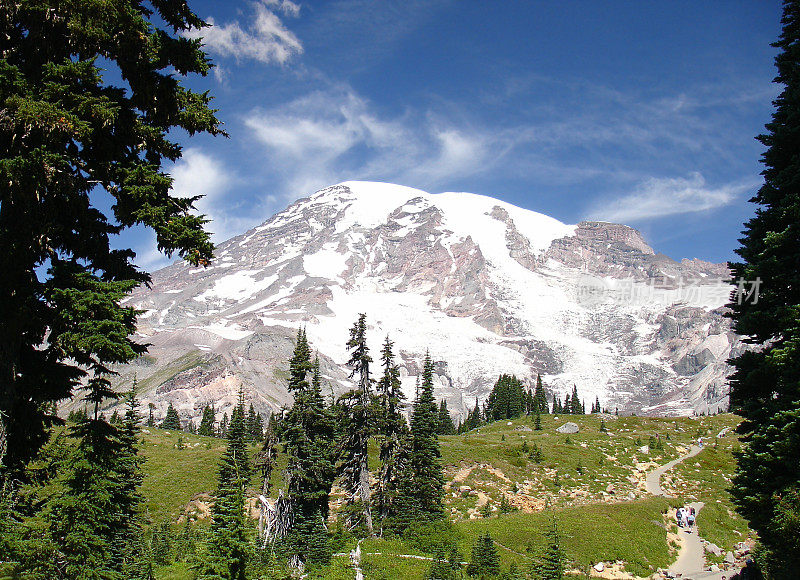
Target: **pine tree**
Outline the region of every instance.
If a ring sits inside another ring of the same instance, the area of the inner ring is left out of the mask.
[[[381,465],[375,499],[382,527],[391,514],[397,490],[397,480],[402,450],[401,446],[408,434],[408,427],[401,411],[405,397],[402,391],[398,366],[394,363],[393,344],[387,335],[382,348],[381,355],[383,375],[377,385],[380,411],[378,415],[378,432],[380,439],[380,457]]]
[[[181,428],[180,417],[176,410],[170,401],[167,409],[164,421],[162,422],[160,427],[163,429],[176,430],[180,430]]]
[[[550,526],[545,533],[546,542],[544,552],[542,555],[534,564],[531,571],[534,578],[538,580],[563,580],[566,558],[561,545],[561,540],[555,515],[553,514],[551,520]]]
[[[332,414],[325,406],[321,391],[319,361],[310,362],[310,350],[304,329],[299,329],[294,352],[289,364],[290,374],[288,389],[294,396],[294,402],[281,422],[284,446],[288,461],[287,470],[287,480],[288,498],[291,503],[292,521],[288,536],[284,539],[285,549],[289,555],[299,557],[303,562],[324,564],[330,561],[331,553],[325,528],[328,511],[329,496],[335,475],[335,467],[333,458],[334,442],[334,426]],[[312,373],[312,382],[308,381],[308,373]]]
[[[263,436],[263,424],[259,415],[255,411],[253,404],[251,403],[247,414],[246,423],[246,429],[247,439],[250,441],[261,441]]]
[[[148,419],[146,425],[149,427],[155,427],[155,421],[153,413],[155,406],[151,401],[149,404],[148,402],[149,414]],[[85,412],[84,415],[85,417]]]
[[[352,530],[362,528],[369,537],[374,535],[371,508],[371,493],[368,456],[368,442],[373,429],[373,409],[371,391],[370,363],[372,362],[366,342],[366,314],[360,314],[357,321],[350,330],[350,337],[346,344],[351,353],[348,365],[352,369],[350,377],[358,377],[357,388],[342,397],[342,401],[347,409],[344,419],[344,437],[342,464],[342,482],[346,495],[347,526]]]
[[[203,228],[204,218],[191,211],[195,198],[170,197],[171,178],[160,169],[162,161],[177,161],[182,149],[167,137],[172,129],[222,134],[206,93],[195,93],[182,86],[181,77],[211,70],[199,40],[188,40],[183,34],[206,26],[181,0],[166,0],[156,3],[156,10],[144,4],[80,2],[70,3],[45,0],[35,3],[3,2],[0,6],[0,49],[3,72],[0,82],[4,110],[0,133],[0,272],[0,407],[7,435],[6,466],[18,473],[46,440],[48,427],[55,421],[51,403],[69,398],[85,376],[91,379],[110,365],[132,360],[146,349],[129,338],[135,331],[136,311],[120,301],[149,276],[131,263],[135,253],[128,248],[112,249],[112,239],[125,228],[141,224],[155,231],[158,248],[170,256],[174,251],[194,265],[208,263],[214,247]],[[107,192],[113,203],[95,204],[103,195]],[[104,74],[103,69],[118,69],[120,74]]]
[[[246,459],[246,453],[242,452],[244,444],[244,422],[243,395],[240,390],[239,405],[235,408],[232,414],[226,451],[219,463],[218,485],[213,506],[209,537],[209,545],[206,558],[196,563],[194,567],[200,578],[217,578],[229,580],[246,580],[246,569],[251,547],[247,537],[247,520],[245,515],[244,492],[248,477],[247,471],[243,469],[242,455]]]
[[[214,436],[215,432],[215,420],[213,407],[210,405],[206,405],[203,409],[201,421],[200,425],[197,431],[198,434],[204,436]]]
[[[541,414],[549,414],[549,408],[544,387],[541,379],[541,375],[537,374],[537,380],[533,400],[534,405],[533,412]]]
[[[534,430],[542,430],[541,417],[541,416],[538,412],[535,414],[534,423]]]
[[[419,522],[440,520],[444,518],[443,503],[443,490],[444,480],[440,458],[439,441],[436,433],[438,422],[438,410],[433,394],[433,376],[434,366],[430,354],[425,354],[419,398],[414,402],[410,430],[410,445],[408,452],[407,464],[403,470],[398,486],[396,517],[398,527],[402,528],[415,521]]]
[[[439,407],[438,424],[437,433],[441,435],[450,435],[455,434],[456,431],[445,400],[442,399]]]
[[[245,420],[244,397],[243,389],[240,387],[237,404],[232,410],[230,422],[227,428],[226,437],[228,441],[228,447],[231,451],[232,457],[236,464],[236,474],[222,474],[220,478],[225,478],[226,481],[231,481],[237,477],[245,481],[249,480],[250,473],[250,465],[247,448],[247,437]],[[221,470],[226,468],[227,463],[220,466]]]
[[[738,510],[758,533],[765,555],[762,563],[768,577],[796,577],[800,551],[800,544],[784,525],[786,518],[779,514],[783,500],[796,494],[800,488],[800,414],[800,260],[800,193],[797,184],[800,173],[800,158],[796,137],[800,128],[800,1],[786,0],[784,4],[781,37],[772,45],[780,50],[775,60],[778,73],[774,81],[784,88],[773,102],[775,109],[766,133],[757,138],[767,148],[762,156],[764,184],[750,201],[757,204],[756,215],[746,223],[738,253],[743,261],[731,265],[735,288],[730,305],[735,331],[760,348],[745,351],[731,361],[735,369],[730,381],[730,403],[733,410],[744,418],[738,429],[745,441],[733,480],[732,494]],[[800,507],[795,503],[793,519],[800,519]]]
[[[88,400],[94,403],[94,418],[82,418],[71,430],[72,436],[78,440],[70,470],[64,481],[64,491],[51,502],[47,517],[50,521],[49,536],[58,549],[65,578],[97,579],[114,578],[142,578],[144,554],[139,506],[143,500],[138,490],[142,480],[141,463],[137,449],[137,423],[136,406],[133,392],[128,395],[128,409],[124,423],[118,428],[100,418],[99,405],[104,398],[112,395],[105,380],[90,381]]]
[[[559,397],[555,392],[553,395],[553,399],[552,412],[555,415],[562,414],[562,408]]]
[[[228,426],[229,422],[227,412],[223,413],[223,417],[220,423],[220,427],[217,436],[221,438],[227,438],[228,430]]]
[[[485,535],[480,535],[472,549],[471,557],[466,570],[469,576],[480,578],[488,578],[500,575],[500,563],[498,554],[493,540],[487,532]]]

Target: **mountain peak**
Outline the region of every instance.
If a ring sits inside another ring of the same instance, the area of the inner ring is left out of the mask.
[[[687,260],[680,263],[654,252],[634,228],[594,221],[571,225],[484,195],[459,192],[432,193],[387,183],[350,181],[331,186],[295,203],[257,227],[218,246],[215,263],[205,270],[177,264],[154,273],[152,289],[139,289],[129,303],[142,310],[138,332],[151,344],[149,362],[122,369],[123,383],[137,373],[149,400],[165,408],[168,401],[192,415],[191,408],[224,395],[233,401],[239,384],[252,391],[253,404],[266,411],[289,401],[283,376],[297,326],[304,325],[312,345],[320,354],[329,386],[337,392],[349,386],[345,344],[350,326],[361,312],[367,314],[371,349],[376,353],[387,334],[395,342],[404,388],[411,395],[426,349],[437,360],[437,396],[446,398],[451,409],[462,412],[476,399],[486,395],[501,372],[532,381],[540,373],[551,391],[562,394],[577,385],[582,396],[622,410],[652,412],[714,410],[726,404],[727,358],[739,342],[717,310],[726,303],[728,290],[718,279],[725,266]]]

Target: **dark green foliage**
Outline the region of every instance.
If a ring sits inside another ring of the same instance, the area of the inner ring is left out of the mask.
[[[564,413],[560,399],[556,393],[554,393],[553,397],[552,414],[556,415]]]
[[[162,429],[173,430],[181,430],[181,424],[179,415],[177,411],[170,402],[167,409],[164,421],[162,422],[161,427]]]
[[[223,413],[223,417],[220,423],[219,432],[218,430],[217,436],[221,438],[227,438],[228,432],[228,427],[229,421],[228,417],[227,413]]]
[[[607,433],[608,431],[607,426],[604,420],[602,418],[601,420],[599,430],[600,432]]]
[[[800,130],[800,1],[785,0],[781,36],[774,46],[780,50],[775,60],[778,73],[774,81],[783,86],[783,91],[773,102],[775,109],[766,133],[757,137],[767,149],[762,156],[764,183],[751,201],[757,204],[756,215],[746,223],[738,253],[744,261],[731,265],[735,290],[730,305],[735,331],[760,348],[746,351],[731,361],[735,369],[731,377],[730,407],[744,418],[739,428],[746,441],[733,482],[733,495],[740,512],[758,533],[769,565],[767,576],[778,578],[798,573],[791,564],[800,561],[800,547],[784,534],[777,511],[782,498],[789,497],[800,483],[797,458],[800,454],[797,433],[800,428],[800,258],[800,152],[797,145],[797,135]],[[759,282],[758,296],[748,294]],[[794,440],[783,441],[788,434],[794,434]]]
[[[477,397],[476,398],[474,408],[469,412],[467,417],[461,428],[461,432],[464,433],[476,428],[483,424],[484,417],[481,412],[480,406]]]
[[[134,253],[129,249],[112,249],[111,239],[124,228],[140,224],[155,230],[158,248],[169,255],[176,252],[193,264],[206,264],[214,248],[203,228],[204,219],[191,211],[195,198],[170,197],[171,178],[161,170],[162,161],[176,161],[182,149],[166,137],[171,129],[181,128],[190,133],[222,133],[206,93],[195,93],[180,85],[181,75],[209,72],[210,66],[198,42],[180,34],[205,25],[181,0],[154,1],[157,14],[143,3],[67,2],[44,0],[40,2],[0,2],[0,108],[3,112],[0,139],[0,290],[0,406],[9,436],[5,465],[19,472],[46,440],[46,428],[56,421],[50,403],[69,398],[83,377],[96,382],[93,391],[106,393],[108,385],[101,382],[110,365],[132,360],[146,349],[128,338],[135,330],[135,310],[119,303],[136,286],[150,278],[131,263]],[[104,197],[94,191],[110,196],[109,211],[93,204]],[[118,69],[120,74],[106,74],[100,69]]]
[[[346,410],[341,416],[343,420],[342,429],[344,433],[342,456],[342,485],[346,494],[346,516],[348,528],[352,530],[361,530],[369,536],[374,535],[372,519],[372,502],[370,482],[368,454],[368,441],[374,430],[375,415],[371,392],[372,380],[370,374],[370,365],[372,361],[366,341],[366,314],[361,314],[350,330],[350,337],[346,344],[351,353],[348,363],[351,369],[350,378],[358,377],[357,388],[342,396],[340,401]]]
[[[534,430],[542,430],[541,417],[540,413],[538,411],[535,415],[534,420]]]
[[[479,536],[475,544],[472,549],[472,553],[466,570],[468,575],[472,577],[483,578],[497,577],[500,573],[500,563],[498,554],[492,537],[488,534]]]
[[[435,553],[430,567],[423,578],[426,580],[461,580],[461,569],[460,556],[454,544],[449,554],[442,548],[438,549]]]
[[[165,521],[153,527],[150,540],[150,549],[153,563],[159,565],[165,565],[170,564],[173,560],[173,556],[172,533],[170,523]]]
[[[440,452],[437,434],[438,418],[438,409],[433,396],[433,375],[434,365],[427,352],[423,365],[421,387],[413,408],[410,429],[410,438],[407,459],[398,481],[398,492],[395,504],[395,526],[402,530],[414,521],[421,522],[440,520],[444,518],[443,503],[443,492],[444,478],[440,461]]]
[[[542,449],[534,442],[531,446],[530,451],[528,456],[531,461],[535,463],[540,463],[544,460],[544,455]]]
[[[247,415],[246,422],[246,436],[249,441],[261,441],[263,438],[263,421],[260,414],[256,414],[254,407],[251,402]]]
[[[215,416],[213,405],[206,405],[203,409],[201,420],[197,433],[204,436],[215,436]]]
[[[149,412],[148,419],[146,425],[149,427],[155,427],[155,421],[153,413],[155,406],[152,402],[148,404]],[[85,413],[84,411],[84,415],[85,417]]]
[[[521,381],[514,376],[504,374],[499,377],[490,394],[487,400],[487,415],[493,420],[507,419],[516,418],[522,415],[525,410],[525,392]]]
[[[405,397],[402,391],[398,366],[394,363],[393,344],[387,336],[381,352],[383,375],[377,384],[378,406],[378,434],[380,442],[380,458],[381,464],[375,500],[382,527],[387,519],[391,516],[395,497],[397,493],[397,481],[403,455],[402,443],[408,440],[408,427],[401,411]]]
[[[247,537],[248,520],[245,515],[244,494],[249,474],[249,462],[247,456],[245,440],[245,427],[244,394],[240,389],[238,405],[233,410],[229,427],[226,451],[220,460],[218,486],[212,511],[212,520],[209,532],[209,544],[205,558],[199,559],[194,563],[194,568],[200,578],[219,578],[229,580],[245,580],[247,564],[252,546]]]
[[[537,375],[537,381],[535,391],[533,397],[533,407],[531,413],[548,414],[550,410],[548,404],[544,387],[541,379],[541,375]]]
[[[439,407],[438,426],[437,433],[441,435],[451,435],[457,433],[445,401],[443,398]]]
[[[288,497],[291,502],[294,517],[292,527],[284,541],[284,551],[291,556],[298,556],[303,562],[323,564],[330,561],[331,552],[324,523],[328,516],[328,500],[335,475],[334,454],[334,426],[332,414],[325,406],[321,390],[318,358],[312,363],[310,359],[310,350],[304,330],[300,329],[298,333],[294,352],[289,364],[290,374],[288,389],[294,396],[294,403],[280,423],[288,462],[287,469],[287,479]],[[312,373],[312,381],[308,381],[308,373]]]
[[[501,513],[508,513],[517,509],[509,502],[507,495],[503,494],[500,504],[499,509]]]
[[[546,542],[544,548],[543,554],[533,563],[531,570],[531,574],[534,579],[541,580],[562,580],[566,563],[566,557],[561,546],[561,540],[555,515],[553,515],[550,526],[545,533]]]

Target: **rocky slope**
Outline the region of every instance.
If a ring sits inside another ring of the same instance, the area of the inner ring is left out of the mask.
[[[661,414],[716,410],[727,405],[725,360],[742,346],[721,314],[729,292],[726,266],[694,260],[675,261],[652,250],[635,229],[615,224],[587,221],[574,226],[488,197],[465,193],[432,194],[391,184],[345,182],[302,199],[255,228],[218,246],[215,263],[204,270],[177,263],[155,273],[151,289],[139,289],[128,302],[143,310],[138,328],[141,339],[152,344],[148,355],[121,370],[120,386],[130,385],[134,374],[159,417],[171,400],[184,415],[197,415],[202,405],[215,400],[220,414],[233,403],[240,383],[257,408],[265,412],[289,401],[284,384],[294,334],[302,324],[321,359],[327,384],[337,393],[349,386],[345,346],[349,328],[361,312],[367,313],[374,359],[387,334],[396,344],[405,390],[411,395],[426,349],[437,362],[437,396],[446,397],[452,410],[462,412],[487,394],[498,374],[506,371],[532,381],[538,373],[560,395],[576,386],[588,403],[598,397],[604,407],[639,413]]]

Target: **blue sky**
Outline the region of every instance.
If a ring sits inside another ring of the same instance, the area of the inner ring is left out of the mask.
[[[336,0],[332,1],[232,0],[190,2],[197,13],[214,25],[202,32],[206,49],[217,66],[212,76],[188,79],[187,84],[199,90],[210,90],[230,138],[183,138],[184,158],[172,169],[177,193],[207,195],[198,207],[214,220],[209,227],[218,243],[257,224],[295,200],[325,186],[349,179],[388,181],[431,191],[467,191],[489,195],[572,224],[589,218],[620,222],[640,229],[654,249],[677,259],[684,257],[721,261],[732,260],[743,223],[755,210],[747,201],[759,186],[761,146],[754,138],[769,120],[778,86],[772,83],[776,50],[769,45],[779,35],[781,6],[779,0],[674,1],[413,1]],[[157,256],[151,237],[135,230],[122,241],[135,245],[141,266],[151,269],[168,263]]]

